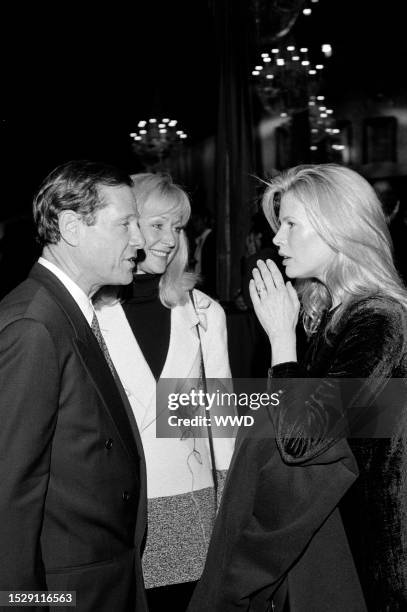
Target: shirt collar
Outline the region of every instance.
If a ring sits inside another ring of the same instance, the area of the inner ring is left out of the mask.
[[[91,301],[82,289],[64,272],[56,265],[43,257],[39,257],[38,263],[42,265],[55,275],[58,278],[68,291],[77,304],[87,321],[90,326],[94,315],[94,309]]]

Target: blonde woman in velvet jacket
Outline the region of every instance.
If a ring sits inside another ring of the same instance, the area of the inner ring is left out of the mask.
[[[211,456],[208,439],[183,436],[176,438],[159,438],[156,434],[156,382],[163,379],[199,379],[201,367],[200,336],[206,377],[224,379],[231,378],[227,347],[226,319],[222,307],[207,295],[193,288],[196,276],[186,272],[187,258],[187,241],[183,229],[190,216],[190,206],[187,194],[166,175],[146,173],[132,176],[139,216],[139,225],[145,240],[145,259],[138,264],[138,272],[122,299],[100,299],[97,305],[97,315],[110,355],[127,394],[141,435],[147,466],[148,532],[143,561],[143,569],[150,611],[171,607],[180,611],[185,609],[194,587],[202,572],[217,507],[213,473],[215,467],[219,496],[233,451],[234,439],[213,437],[214,465]]]
[[[280,405],[258,415],[256,425],[259,437],[238,435],[236,449],[208,553],[206,567],[190,605],[189,612],[288,612],[401,612],[407,610],[407,293],[394,267],[388,229],[379,200],[369,182],[352,170],[332,163],[289,168],[269,182],[263,198],[263,211],[275,233],[274,241],[290,281],[286,283],[274,261],[257,262],[249,290],[256,314],[269,337],[271,350],[269,389],[279,393]],[[295,330],[299,311],[310,342],[306,354],[297,361]]]

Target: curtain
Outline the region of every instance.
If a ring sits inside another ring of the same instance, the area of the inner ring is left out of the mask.
[[[255,173],[254,136],[250,84],[250,45],[253,23],[253,17],[248,0],[213,0],[212,5],[216,35],[216,42],[219,60],[219,99],[216,150],[215,191],[218,264],[217,273],[217,288],[220,299],[229,301],[240,287],[241,279],[241,259],[244,254],[246,236],[249,230],[251,207],[253,202],[256,182],[253,177]]]

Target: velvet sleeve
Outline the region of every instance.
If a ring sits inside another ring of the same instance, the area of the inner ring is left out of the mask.
[[[389,381],[404,354],[405,336],[405,315],[401,306],[378,301],[368,307],[359,308],[351,313],[332,342],[335,344],[332,361],[326,365],[326,377],[317,379],[307,378],[301,366],[292,362],[280,364],[272,369],[269,383],[270,391],[279,392],[280,405],[271,412],[276,429],[278,446],[284,460],[290,463],[303,463],[319,456],[339,439],[348,436],[365,422],[372,418],[372,406]]]

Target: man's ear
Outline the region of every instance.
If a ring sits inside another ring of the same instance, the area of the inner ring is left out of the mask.
[[[61,237],[65,242],[72,246],[77,246],[79,242],[80,230],[80,226],[81,220],[78,214],[71,210],[65,210],[60,213],[58,217],[59,229]]]

